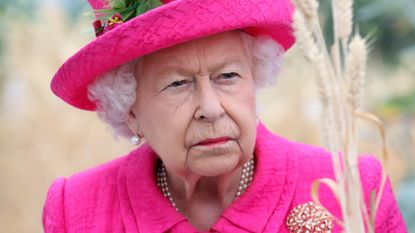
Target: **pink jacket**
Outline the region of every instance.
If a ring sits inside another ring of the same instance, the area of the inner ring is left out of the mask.
[[[197,232],[181,214],[177,212],[159,190],[155,181],[155,169],[157,157],[149,146],[145,145],[125,156],[87,171],[79,173],[69,178],[59,178],[50,186],[43,214],[43,221],[45,232],[52,233],[120,232],[143,233],[156,233],[165,232],[178,233]],[[330,156],[323,149],[290,141],[272,134],[260,123],[257,129],[257,138],[255,152],[257,162],[255,175],[251,186],[234,203],[225,210],[209,232],[225,232],[229,233],[250,232],[289,232],[286,223],[287,216],[293,208],[310,200],[310,186],[315,179],[326,177],[333,178]],[[376,218],[376,233],[406,232],[403,220],[388,181]],[[379,190],[381,166],[377,160],[368,156],[360,159],[359,168],[361,173],[363,189],[367,198],[372,189]],[[319,193],[323,204],[333,215],[341,216],[337,202],[328,188],[322,187]],[[340,227],[335,225],[334,232],[340,232]]]

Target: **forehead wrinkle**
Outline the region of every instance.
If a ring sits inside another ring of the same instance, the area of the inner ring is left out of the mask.
[[[204,52],[198,57],[202,57],[200,59],[200,63],[201,69],[205,69],[200,72],[204,71],[208,73],[210,72],[214,72],[219,71],[229,66],[235,66],[234,68],[240,69],[242,70],[246,70],[245,65],[247,63],[243,57],[246,57],[246,54],[242,54],[238,55],[234,53],[232,52],[234,51],[227,52],[229,51],[223,50],[221,52],[226,55],[223,56],[218,54],[218,52],[211,53],[209,54],[208,50],[204,50]],[[248,60],[248,62],[248,68],[250,65]]]
[[[171,57],[173,59],[170,59],[166,62],[164,64],[160,65],[160,63],[156,63],[154,71],[155,70],[156,71],[154,75],[153,76],[161,78],[166,75],[170,76],[172,74],[176,74],[184,76],[192,76],[194,72],[194,67],[193,69],[190,65],[189,67],[190,62],[185,60],[190,60],[185,58],[183,59],[178,56],[171,55],[167,57]]]
[[[237,68],[245,70],[245,66],[246,62],[248,62],[247,66],[250,66],[250,61],[248,52],[244,45],[246,43],[242,43],[239,45],[243,45],[242,50],[236,49],[232,49],[229,47],[222,48],[224,47],[222,46],[214,50],[209,51],[213,51],[210,55],[213,62],[210,64],[210,67],[208,67],[210,71],[217,71],[222,69],[230,65],[236,65]],[[242,42],[242,38],[238,37],[237,39]],[[209,46],[207,50],[211,49],[209,48]]]
[[[237,50],[238,52],[231,48],[229,41],[222,43],[218,46],[214,46],[216,41],[213,37],[204,38],[194,43],[180,45],[174,48],[169,48],[164,51],[160,60],[164,60],[164,64],[162,66],[158,66],[156,61],[152,70],[158,72],[153,75],[162,75],[166,73],[174,72],[188,76],[203,75],[210,72],[219,70],[230,64],[246,70],[246,66],[245,63],[248,63],[248,67],[251,66],[249,46],[247,46],[241,35],[234,36],[239,45],[242,45],[242,50]],[[248,61],[246,61],[241,57],[246,57]],[[161,54],[156,52],[154,55]],[[158,60],[156,56],[154,58]],[[218,60],[219,58],[223,60]]]
[[[208,55],[207,54],[206,47],[202,46],[196,48],[196,54],[197,60],[196,58],[197,63],[196,74],[199,75],[203,75],[204,73],[203,71],[207,68],[208,64],[207,59]]]

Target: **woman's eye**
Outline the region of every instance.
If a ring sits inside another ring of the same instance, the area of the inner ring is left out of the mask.
[[[178,87],[182,86],[187,83],[189,82],[186,80],[181,80],[179,81],[175,81],[169,85],[167,86],[170,87]]]
[[[228,73],[222,73],[220,76],[220,78],[226,79],[230,79],[240,76],[235,72],[232,72]]]

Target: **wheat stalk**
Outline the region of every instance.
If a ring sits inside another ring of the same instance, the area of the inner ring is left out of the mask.
[[[321,45],[323,41],[319,38],[319,45],[317,44],[316,39],[312,31],[307,27],[306,20],[306,14],[311,15],[317,15],[317,8],[313,9],[314,13],[309,12],[310,8],[305,8],[304,5],[301,9],[294,12],[293,21],[294,33],[298,41],[298,45],[305,56],[313,66],[316,74],[318,91],[322,105],[322,111],[321,116],[323,120],[322,128],[324,143],[332,154],[337,153],[338,149],[338,143],[337,139],[339,130],[331,130],[332,128],[339,129],[339,123],[334,113],[335,112],[334,108],[334,91],[332,88],[330,77],[331,70],[329,70],[330,64],[327,63],[327,59],[322,53]],[[341,164],[337,157],[333,159],[333,164],[336,180],[340,177]],[[306,9],[304,13],[303,9]]]
[[[356,116],[361,117],[363,114],[357,115],[356,110],[360,108],[363,97],[367,56],[366,41],[356,33],[351,40],[353,21],[352,0],[331,0],[334,24],[334,43],[328,51],[318,19],[318,3],[314,0],[296,0],[297,9],[294,15],[294,33],[297,38],[299,46],[308,61],[312,64],[316,74],[318,91],[322,105],[322,125],[325,144],[331,153],[337,185],[331,185],[331,189],[335,189],[335,194],[338,199],[342,211],[343,219],[341,225],[346,233],[358,233],[368,231],[373,232],[374,226],[373,217],[379,203],[381,192],[379,192],[369,217],[365,204],[360,180],[357,151],[358,143],[356,121]],[[311,191],[313,198],[318,198],[315,188]],[[384,131],[380,132],[384,137]],[[383,182],[380,189],[383,190]],[[384,182],[384,175],[381,180]]]

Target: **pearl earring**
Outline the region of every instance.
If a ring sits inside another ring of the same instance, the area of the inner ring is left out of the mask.
[[[137,135],[135,135],[131,137],[131,143],[135,145],[139,145],[141,142],[141,138]]]

